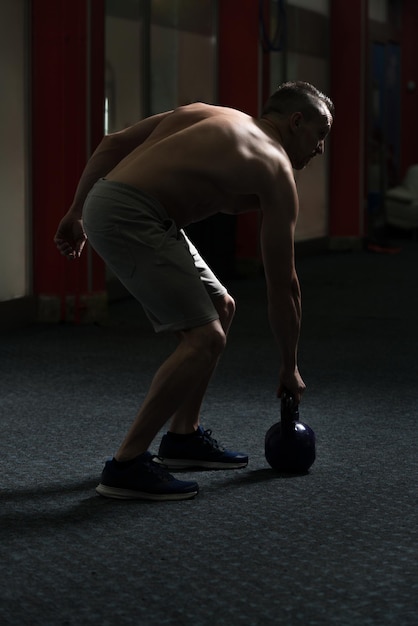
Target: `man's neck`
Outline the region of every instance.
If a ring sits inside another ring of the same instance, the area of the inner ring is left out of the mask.
[[[284,139],[282,131],[279,124],[269,116],[264,116],[259,119],[259,124],[263,131],[270,136],[273,140],[278,142],[282,147],[284,143]]]

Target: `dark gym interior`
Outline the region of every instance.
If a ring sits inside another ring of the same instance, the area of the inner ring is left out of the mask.
[[[413,626],[418,618],[416,415],[418,410],[417,374],[418,316],[418,197],[410,183],[417,164],[418,4],[413,0],[57,0],[2,0],[0,11],[0,62],[4,78],[2,162],[0,193],[0,424],[2,437],[0,495],[0,621],[7,626],[154,625]],[[125,127],[146,116],[197,100],[232,106],[256,116],[267,93],[284,80],[308,80],[334,99],[336,115],[323,160],[296,175],[301,206],[295,245],[303,308],[299,363],[307,387],[299,415],[316,433],[316,460],[303,475],[274,472],[264,455],[264,434],[279,419],[280,403],[275,394],[280,359],[268,323],[265,279],[258,246],[259,216],[215,217],[188,230],[190,235],[236,299],[237,311],[225,353],[209,386],[201,421],[226,446],[247,452],[251,461],[245,470],[182,472],[180,478],[198,480],[201,492],[193,501],[157,503],[109,500],[94,493],[105,460],[115,452],[142,400],[155,370],[176,344],[172,336],[154,333],[142,310],[90,249],[74,264],[60,257],[52,241],[58,222],[70,203],[85,162],[103,135]]]

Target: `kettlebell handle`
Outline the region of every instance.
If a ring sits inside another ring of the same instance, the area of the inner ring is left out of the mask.
[[[295,402],[294,396],[286,389],[284,389],[281,396],[281,418],[282,422],[287,423],[291,423],[299,420],[299,413],[298,406]]]

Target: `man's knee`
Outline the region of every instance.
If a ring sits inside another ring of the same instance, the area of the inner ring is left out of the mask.
[[[216,320],[208,324],[182,332],[182,336],[187,345],[199,355],[207,358],[210,360],[216,360],[224,350],[226,343],[226,335],[219,320]]]
[[[217,311],[219,315],[219,319],[222,327],[225,333],[227,333],[230,326],[234,317],[236,308],[235,301],[228,292],[224,295],[215,299],[214,304]]]

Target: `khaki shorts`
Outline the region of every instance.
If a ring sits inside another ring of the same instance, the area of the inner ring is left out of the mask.
[[[207,265],[183,231],[179,230],[162,205],[155,199],[131,186],[101,179],[94,186],[87,197],[83,210],[83,223],[89,242],[127,289],[142,305],[156,332],[184,330],[206,324],[219,318],[212,299],[225,295],[227,291]]]

